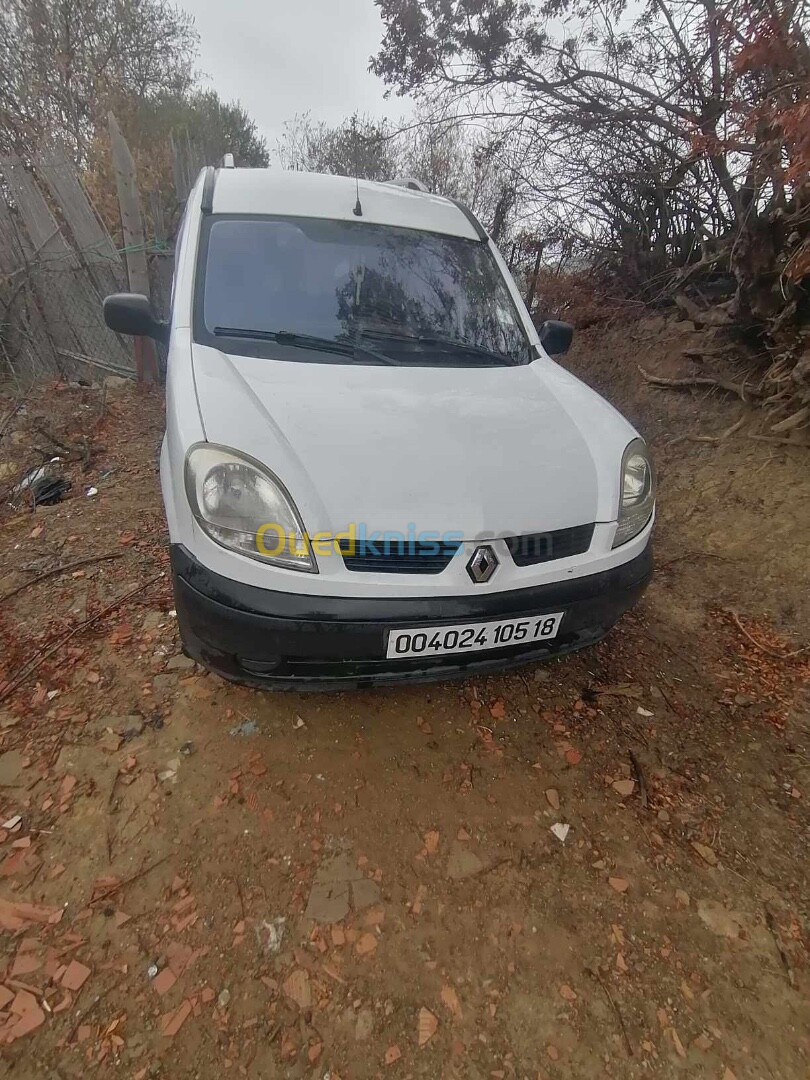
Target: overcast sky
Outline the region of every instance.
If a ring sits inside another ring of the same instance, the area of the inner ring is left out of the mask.
[[[383,83],[367,71],[369,57],[377,51],[384,30],[374,0],[179,0],[181,6],[194,16],[200,37],[200,69],[209,77],[208,82],[225,100],[238,99],[256,122],[272,153],[285,123],[297,113],[311,112],[313,119],[335,123],[356,111],[396,118],[408,112],[407,102],[396,97],[385,102]]]

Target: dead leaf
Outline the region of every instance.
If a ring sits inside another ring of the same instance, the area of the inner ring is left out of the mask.
[[[692,842],[692,847],[706,863],[712,866],[716,866],[718,861],[714,850],[708,846],[698,842]]]
[[[283,984],[282,988],[285,994],[303,1010],[310,1008],[312,1003],[312,999],[309,975],[307,971],[300,968],[292,972]]]
[[[323,1046],[322,1042],[319,1041],[310,1046],[307,1054],[310,1064],[314,1064],[319,1058],[322,1052]]]
[[[559,989],[560,996],[565,1000],[569,1002],[573,1002],[577,1000],[578,996],[572,988],[566,984],[563,984]]]
[[[401,1051],[397,1044],[392,1044],[387,1049],[384,1056],[385,1065],[390,1065],[396,1062],[401,1056]]]
[[[433,1037],[438,1027],[438,1020],[436,1016],[426,1008],[422,1007],[419,1012],[418,1019],[418,1044],[421,1048]]]
[[[456,990],[452,986],[446,985],[442,988],[440,996],[442,1002],[449,1011],[458,1019],[462,1019],[462,1011]]]
[[[550,806],[555,810],[560,810],[560,799],[558,791],[554,788],[546,789],[545,796]]]
[[[579,764],[582,758],[582,753],[574,748],[572,747],[565,750],[565,759],[570,765],[575,766]]]
[[[464,842],[471,840],[471,836],[467,830],[462,827],[458,831],[457,836],[457,840]]]
[[[613,790],[622,797],[627,797],[633,794],[635,787],[635,781],[631,779],[615,780],[612,785]]]
[[[424,843],[427,854],[432,855],[437,853],[440,839],[440,833],[435,830],[430,830],[424,834]]]
[[[355,951],[358,956],[364,956],[372,954],[377,949],[378,939],[372,932],[366,932],[359,937],[355,945]]]
[[[620,877],[609,877],[609,884],[617,893],[623,893],[627,891],[630,884],[628,880]]]
[[[502,699],[498,699],[488,708],[493,719],[501,719],[505,717],[506,709],[505,704]]]
[[[672,1026],[670,1032],[675,1049],[679,1057],[684,1058],[686,1057],[686,1051],[677,1033],[676,1029]]]

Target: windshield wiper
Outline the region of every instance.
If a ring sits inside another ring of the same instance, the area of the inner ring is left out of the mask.
[[[396,365],[399,361],[373,350],[346,342],[284,330],[274,331],[233,327],[215,326],[213,332],[216,336],[241,338],[257,340],[271,340],[281,344],[296,348],[304,348],[357,359],[369,358],[379,363]]]
[[[363,331],[362,333],[377,340],[382,340],[433,346],[439,346],[459,352],[463,352],[483,358],[504,366],[514,365],[515,361],[512,356],[469,343],[459,339],[436,336],[429,336],[391,333],[382,331]]]

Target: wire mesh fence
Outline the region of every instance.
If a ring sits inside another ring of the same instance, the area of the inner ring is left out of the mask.
[[[0,373],[22,384],[44,376],[82,377],[93,382],[106,373],[135,376],[132,343],[107,329],[101,312],[104,295],[127,288],[124,262],[85,194],[73,165],[58,147],[48,146],[40,159],[28,164],[13,156],[0,157]]]

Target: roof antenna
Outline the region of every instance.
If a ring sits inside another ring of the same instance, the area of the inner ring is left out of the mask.
[[[353,147],[354,165],[356,189],[356,202],[353,211],[354,216],[358,217],[362,217],[363,213],[359,195],[358,143],[357,122],[357,114],[355,113],[352,117]]]

